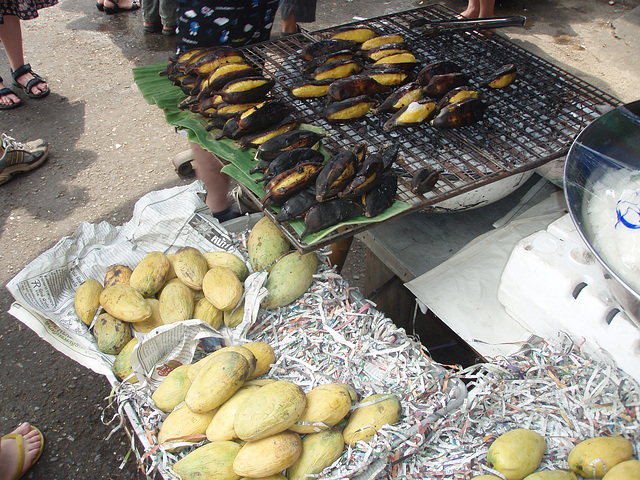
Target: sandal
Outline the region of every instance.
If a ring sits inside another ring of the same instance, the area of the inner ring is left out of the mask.
[[[50,92],[49,88],[47,87],[46,91],[35,94],[31,91],[36,85],[45,84],[46,86],[46,81],[41,77],[32,71],[30,64],[26,64],[21,66],[11,73],[14,81],[14,85],[19,87],[31,98],[38,99],[46,97]],[[26,74],[30,74],[35,78],[33,78],[27,82],[26,86],[19,83],[17,79]]]
[[[162,30],[162,25],[154,24],[148,25],[144,25],[143,23],[143,33],[146,34],[151,34],[160,33]]]
[[[133,0],[131,7],[127,8],[123,8],[118,5],[117,0],[110,0],[114,5],[114,7],[108,7],[103,5],[103,9],[105,14],[110,15],[123,12],[134,11],[140,9],[140,4],[135,0]]]
[[[4,109],[6,110],[16,108],[22,105],[24,103],[21,101],[17,101],[19,102],[14,102],[10,104],[0,104],[0,109]],[[9,88],[5,87],[0,89],[0,97],[6,96],[9,95],[15,95],[15,92]],[[3,83],[3,80],[1,76],[0,79],[0,83]]]
[[[30,426],[31,429],[37,431],[40,437],[41,444],[36,458],[32,461],[27,470],[23,474],[22,470],[24,467],[25,457],[24,442],[23,435],[18,433],[12,433],[2,436],[1,440],[13,439],[16,443],[18,455],[17,467],[13,476],[13,480],[18,480],[24,476],[28,471],[40,458],[44,449],[44,437],[40,430],[33,426]]]

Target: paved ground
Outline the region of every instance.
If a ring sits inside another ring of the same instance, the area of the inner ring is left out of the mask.
[[[4,284],[27,263],[72,231],[82,222],[120,224],[129,220],[135,200],[148,191],[192,182],[175,175],[170,159],[185,148],[185,140],[168,127],[161,112],[143,101],[133,81],[131,68],[165,60],[173,50],[172,38],[142,35],[140,12],[107,17],[96,11],[93,0],[78,1],[62,0],[58,6],[42,11],[40,18],[24,23],[26,58],[37,72],[47,77],[53,93],[43,101],[26,100],[26,106],[0,114],[0,129],[22,140],[44,137],[51,143],[51,158],[39,169],[0,187],[0,284]],[[109,390],[108,382],[60,354],[7,313],[0,313],[0,337],[3,347],[0,357],[0,432],[5,432],[25,419],[43,428],[48,444],[41,460],[26,479],[120,479],[141,478],[131,458],[119,469],[128,450],[126,437],[121,431],[105,441],[111,428],[100,423]],[[501,31],[520,45],[626,102],[639,99],[640,64],[637,60],[640,25],[640,0],[505,0],[496,8],[496,15],[522,14],[528,17],[526,27]],[[370,17],[415,7],[414,2],[403,0],[320,0],[317,23],[304,26],[312,30],[351,21],[355,17]],[[362,280],[362,246],[357,244],[342,274],[357,284]],[[7,312],[12,300],[4,288],[0,292],[0,312]],[[4,55],[0,53],[0,77],[11,78]],[[463,0],[448,0],[444,3],[459,12],[465,7]]]

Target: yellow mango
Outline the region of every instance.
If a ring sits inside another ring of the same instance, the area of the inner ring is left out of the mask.
[[[223,311],[230,310],[236,307],[242,298],[243,290],[243,285],[230,268],[221,266],[213,266],[204,276],[202,284],[202,289],[207,300],[218,309]]]
[[[139,292],[129,285],[125,284],[115,284],[103,289],[100,295],[100,303],[105,310],[114,317],[127,322],[140,322],[150,317],[152,313],[151,307],[148,304],[143,296]]]
[[[206,430],[207,439],[211,442],[225,440],[234,440],[238,438],[234,429],[234,422],[237,411],[241,404],[253,393],[261,387],[257,386],[243,386],[230,398],[220,406]]]
[[[113,285],[117,283],[129,284],[131,275],[132,273],[132,269],[126,266],[118,264],[110,266],[105,275],[103,284],[105,288],[109,286]]]
[[[74,305],[76,313],[83,323],[88,326],[91,324],[100,306],[100,295],[103,289],[102,283],[94,279],[86,279],[76,290],[74,300]]]
[[[193,318],[201,320],[216,329],[220,327],[223,321],[224,313],[212,305],[204,296],[198,300],[194,307]]]
[[[286,469],[296,461],[302,452],[302,441],[300,435],[294,432],[288,431],[284,431],[265,438],[248,442],[241,448],[233,462],[233,469],[235,473],[241,476],[253,478],[260,478],[273,475]]]
[[[247,242],[247,250],[250,263],[254,272],[265,270],[269,270],[274,262],[280,257],[289,251],[290,247],[290,243],[286,237],[273,223],[268,217],[264,216],[251,229]]]
[[[159,300],[152,297],[146,298],[147,304],[151,307],[152,313],[150,317],[140,322],[132,323],[131,325],[133,329],[137,332],[144,333],[149,333],[155,328],[164,324],[161,317],[159,307]]]
[[[524,480],[577,480],[577,476],[572,471],[566,470],[556,469],[558,470],[544,470],[536,472],[526,476]]]
[[[193,314],[195,306],[192,290],[177,278],[168,282],[161,291],[159,297],[159,309],[160,315],[164,324],[169,324],[193,318]]]
[[[362,399],[360,405],[352,413],[343,431],[343,435],[345,443],[351,446],[360,441],[368,442],[385,424],[394,424],[399,421],[401,413],[401,407],[399,399],[395,395],[377,394]]]
[[[471,479],[472,480],[502,480],[501,477],[499,477],[492,475],[479,475],[481,476],[476,476]]]
[[[601,436],[587,439],[581,442],[574,447],[569,454],[568,459],[569,467],[578,475],[587,479],[600,479],[610,470],[616,465],[631,458],[633,454],[633,446],[629,440],[621,436]]]
[[[241,477],[233,472],[233,461],[242,447],[234,442],[226,441],[220,441],[206,444],[192,451],[172,466],[173,471],[180,476],[181,480],[237,480]]]
[[[93,334],[96,339],[98,348],[101,352],[113,355],[117,355],[133,337],[132,336],[130,324],[117,319],[106,312],[102,312],[97,318],[93,330]]]
[[[230,398],[242,385],[249,375],[250,371],[249,363],[242,354],[234,352],[226,352],[219,355],[198,373],[186,394],[185,402],[193,412],[204,413],[216,409]]]
[[[204,256],[198,249],[191,247],[184,247],[175,252],[172,263],[176,276],[187,286],[195,290],[201,289],[204,276],[209,269],[208,264]]]
[[[187,392],[191,385],[191,382],[188,377],[187,372],[191,365],[182,365],[172,370],[162,381],[156,390],[152,395],[152,399],[157,408],[167,413],[171,412],[174,408],[184,401]]]
[[[189,409],[187,405],[184,405],[171,412],[165,419],[160,427],[158,434],[158,443],[188,441],[196,443],[201,438],[189,439],[180,439],[180,437],[191,436],[203,436],[208,425],[215,414],[215,409],[208,412],[200,413],[195,412]]]
[[[160,290],[167,280],[167,278],[171,265],[167,257],[163,252],[157,251],[152,251],[146,255],[135,267],[132,272],[130,277],[129,284],[138,291],[145,297],[149,297],[154,295]]]
[[[490,447],[487,454],[487,463],[489,467],[494,469],[503,474],[507,480],[521,480],[528,475],[534,472],[539,466],[546,448],[546,442],[542,436],[536,432],[528,429],[519,428],[508,431],[497,438]]]
[[[347,416],[352,405],[351,398],[347,389],[337,383],[330,383],[317,386],[306,394],[307,401],[305,409],[297,422],[289,428],[293,431],[303,434],[317,432],[321,430],[325,430],[334,426]]]
[[[226,327],[230,328],[234,328],[242,322],[244,314],[244,299],[233,309],[224,312],[224,323]]]
[[[246,343],[242,346],[250,350],[254,355],[256,359],[256,366],[253,373],[250,375],[249,380],[257,378],[269,372],[272,364],[274,364],[276,359],[274,349],[267,343],[259,341]]]
[[[344,448],[344,442],[342,434],[339,430],[334,429],[330,429],[321,432],[306,434],[302,440],[302,450],[301,454],[295,462],[287,470],[287,476],[288,480],[306,480],[308,475],[312,475],[320,473],[327,467],[333,464],[342,455]]]
[[[243,355],[249,364],[250,375],[254,370],[257,363],[257,360],[251,351],[243,346],[232,346],[222,347],[202,358],[192,365],[188,372],[190,380],[193,382],[202,369],[206,367],[212,361],[218,356],[228,352],[234,352]]]
[[[112,370],[116,377],[122,381],[125,380],[130,383],[137,383],[138,381],[137,376],[134,375],[129,378],[128,377],[134,373],[130,360],[134,346],[138,344],[137,340],[134,336],[117,355],[113,365]]]
[[[249,274],[249,270],[245,262],[239,257],[231,252],[223,251],[215,251],[213,252],[204,253],[204,256],[207,261],[209,269],[215,266],[224,266],[230,268],[236,275],[241,282],[243,282]]]
[[[288,305],[305,293],[313,282],[313,275],[316,271],[318,263],[317,253],[312,252],[302,255],[298,252],[294,251],[279,259],[270,271],[265,287],[268,290],[268,294],[263,301],[261,306],[266,309],[273,309]]]
[[[626,460],[616,465],[607,472],[603,478],[603,480],[640,480],[640,460]]]

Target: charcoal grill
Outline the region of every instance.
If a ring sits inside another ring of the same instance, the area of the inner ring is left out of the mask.
[[[418,210],[437,211],[435,206],[440,202],[512,175],[528,171],[566,154],[576,136],[605,109],[622,105],[619,100],[518,46],[494,32],[479,30],[466,31],[452,30],[434,37],[425,35],[415,25],[459,18],[456,12],[442,5],[435,4],[427,6],[347,24],[369,26],[384,34],[401,33],[419,62],[418,67],[437,61],[448,60],[458,63],[471,78],[469,84],[480,89],[488,106],[482,121],[471,126],[445,130],[426,125],[387,132],[381,127],[391,114],[369,114],[360,120],[345,124],[330,124],[320,116],[326,99],[295,99],[287,88],[305,79],[299,71],[304,62],[300,57],[300,51],[305,45],[328,37],[337,27],[299,34],[247,47],[245,54],[261,65],[265,74],[275,79],[276,83],[271,95],[286,99],[293,107],[302,122],[318,127],[328,132],[323,144],[331,154],[365,141],[370,154],[389,144],[398,144],[401,152],[395,166],[399,176],[399,187],[396,198],[411,207],[402,213],[407,214]],[[338,241],[371,227],[376,224],[348,226],[312,244],[306,244],[286,222],[280,223],[275,220],[276,211],[263,206],[264,211],[279,227],[300,252],[307,252]],[[444,171],[436,189],[423,195],[413,194],[410,190],[411,176],[424,166]],[[507,88],[494,90],[478,85],[483,77],[510,62],[518,67],[518,79]],[[249,195],[261,206],[260,199],[249,191]]]

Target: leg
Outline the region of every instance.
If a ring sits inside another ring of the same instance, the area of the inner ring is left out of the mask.
[[[170,29],[174,32],[177,25],[177,0],[159,0],[159,14],[163,27]]]
[[[472,19],[478,18],[480,11],[480,0],[469,0],[467,8],[465,11],[461,12],[461,15],[467,18]]]
[[[15,70],[25,64],[21,26],[19,18],[13,15],[3,15],[4,24],[0,24],[0,41],[3,45],[12,70]],[[48,92],[48,87],[46,83],[37,83],[30,88],[33,95],[40,95]],[[35,78],[31,73],[25,73],[15,80],[21,85],[26,86],[29,81]],[[0,103],[7,103],[7,97],[0,98]],[[16,98],[8,98],[14,102],[19,102],[19,98],[14,96]]]
[[[295,16],[293,11],[291,11],[291,12],[286,19],[283,19],[282,26],[282,32],[285,33],[291,34],[296,33],[297,29],[297,25],[295,20]]]
[[[222,212],[229,208],[229,204],[227,194],[229,189],[230,181],[229,177],[221,172],[222,166],[221,162],[212,154],[204,149],[197,143],[191,142],[190,144],[193,154],[193,159],[192,163],[196,177],[205,184],[207,191],[206,203],[209,208],[214,214]]]
[[[141,8],[143,17],[143,24],[145,33],[150,33],[157,32],[161,23],[159,5],[160,2],[157,0],[142,0],[141,4]]]
[[[486,18],[494,16],[494,12],[495,0],[480,0],[479,18]]]
[[[35,463],[40,456],[44,445],[39,431],[33,428],[27,423],[23,423],[17,428],[10,435],[3,437],[0,443],[0,480],[5,480],[20,477]],[[21,442],[19,439],[15,436],[21,436]]]

